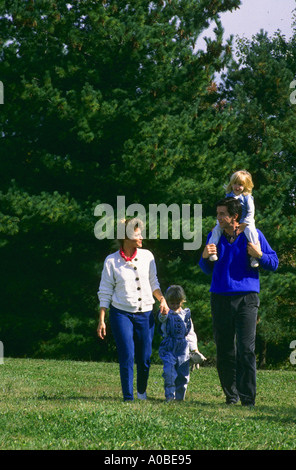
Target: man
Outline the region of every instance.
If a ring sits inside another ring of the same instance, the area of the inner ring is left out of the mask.
[[[260,286],[258,268],[254,269],[250,265],[249,256],[257,258],[261,268],[272,271],[276,270],[278,266],[278,256],[271,248],[263,234],[258,230],[259,241],[258,245],[251,244],[239,227],[242,209],[239,200],[229,197],[221,200],[216,204],[218,221],[223,233],[217,246],[213,244],[206,244],[199,263],[202,270],[207,274],[212,274],[211,291],[211,306],[214,338],[217,350],[217,368],[221,385],[226,397],[226,404],[234,404],[240,399],[243,406],[254,406],[256,393],[256,370],[255,339]],[[215,262],[209,261],[209,257],[218,252],[219,259]],[[211,233],[206,240],[209,240]]]

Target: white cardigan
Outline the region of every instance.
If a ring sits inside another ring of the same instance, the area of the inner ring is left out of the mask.
[[[110,304],[117,308],[131,313],[151,311],[155,301],[152,294],[155,290],[160,288],[157,276],[156,266],[153,254],[149,251],[144,249],[137,249],[137,256],[131,261],[127,262],[123,259],[118,251],[108,256],[105,260],[98,293],[98,297],[100,302],[100,307],[109,308]]]

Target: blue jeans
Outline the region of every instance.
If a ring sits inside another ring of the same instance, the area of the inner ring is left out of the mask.
[[[152,343],[154,332],[154,316],[152,311],[137,313],[135,314],[123,311],[111,306],[109,316],[112,332],[116,343],[120,370],[121,383],[124,401],[133,400],[133,383],[134,361],[137,363],[137,391],[142,394],[146,391],[151,361],[152,347]]]

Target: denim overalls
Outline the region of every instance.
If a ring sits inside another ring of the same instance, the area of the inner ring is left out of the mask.
[[[188,342],[186,339],[191,327],[191,314],[189,309],[184,309],[185,315],[184,319],[178,314],[170,310],[168,314],[168,318],[164,325],[165,325],[165,336],[160,345],[159,350],[159,355],[163,363],[163,374],[165,390],[165,396],[167,401],[175,399],[178,400],[184,400],[187,387],[189,380],[189,347]]]

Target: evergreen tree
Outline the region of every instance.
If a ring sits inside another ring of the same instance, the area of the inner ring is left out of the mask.
[[[0,75],[5,91],[5,101],[1,109],[1,242],[2,280],[0,290],[2,306],[0,333],[7,354],[95,357],[99,348],[95,340],[96,291],[103,260],[110,248],[108,242],[96,240],[93,233],[95,207],[100,201],[115,206],[117,195],[125,194],[127,203],[138,202],[146,206],[150,203],[207,202],[213,188],[209,183],[213,177],[207,170],[207,161],[213,157],[215,144],[221,130],[213,105],[215,96],[212,75],[227,63],[229,45],[222,46],[222,30],[218,17],[219,13],[238,7],[240,0],[174,0],[150,2],[138,0],[132,2],[109,0],[72,2],[33,0],[22,1],[3,1],[1,10],[2,36],[0,62]],[[194,52],[195,41],[212,20],[217,22],[217,39],[208,41],[207,51]],[[174,253],[172,264],[178,264],[180,248],[157,246],[160,271],[169,276],[166,260]],[[161,270],[161,250],[165,259],[165,269]]]
[[[258,340],[261,359],[262,363],[288,358],[289,354],[289,345],[295,333],[296,324],[295,307],[295,291],[296,287],[295,266],[296,247],[295,243],[296,223],[295,211],[296,203],[296,130],[296,107],[290,101],[291,92],[290,85],[296,75],[295,58],[295,35],[288,41],[279,31],[272,38],[262,31],[251,40],[242,39],[238,41],[239,59],[228,71],[224,91],[231,112],[240,124],[234,140],[230,135],[224,144],[233,149],[235,154],[242,156],[241,163],[242,167],[247,167],[253,176],[255,185],[254,194],[256,209],[256,224],[266,235],[272,247],[277,251],[280,262],[278,272],[270,274],[265,272],[261,273],[262,290],[261,295],[260,319],[258,327]]]
[[[0,109],[1,135],[0,250],[2,273],[0,286],[1,306],[0,337],[5,346],[5,354],[100,359],[116,357],[111,335],[103,345],[96,340],[97,288],[104,258],[113,249],[111,240],[96,240],[94,208],[100,203],[107,203],[116,208],[117,195],[125,195],[126,204],[139,203],[148,209],[149,204],[203,204],[203,244],[208,232],[215,224],[215,203],[224,193],[224,185],[233,171],[246,168],[253,174],[255,184],[256,222],[280,257],[280,268],[276,274],[262,273],[261,318],[258,328],[261,351],[267,350],[268,361],[289,356],[289,345],[295,330],[295,188],[295,106],[290,101],[290,84],[295,76],[295,37],[288,41],[280,34],[271,39],[262,33],[251,41],[241,40],[239,61],[231,61],[231,41],[223,42],[223,30],[219,18],[219,13],[239,7],[240,0],[174,0],[149,2],[112,0],[71,2],[34,0],[1,2],[2,37],[0,59],[0,79],[4,85],[4,103]],[[209,280],[197,267],[202,248],[196,251],[183,250],[183,240],[158,240],[145,240],[144,246],[154,251],[162,288],[177,282],[185,288],[197,332],[206,354],[214,358],[209,300]],[[207,39],[206,51],[195,51],[196,41],[212,20],[216,22],[216,39]],[[225,82],[219,86],[214,74],[226,68]]]

